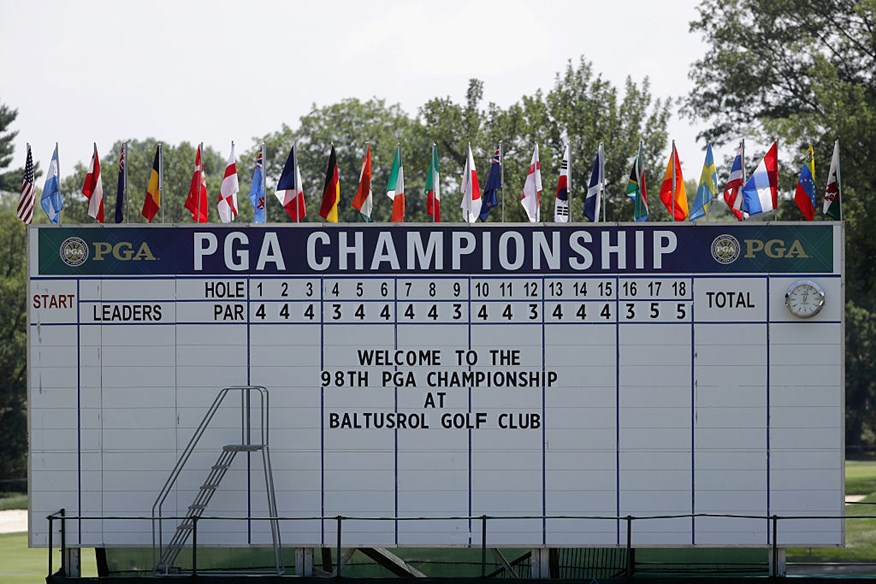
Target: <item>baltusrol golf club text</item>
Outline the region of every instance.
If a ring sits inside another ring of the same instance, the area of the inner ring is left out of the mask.
[[[559,379],[556,371],[521,367],[521,351],[493,349],[486,351],[486,356],[476,351],[464,349],[448,350],[389,350],[357,349],[356,360],[361,367],[380,368],[376,370],[337,369],[320,371],[322,388],[390,388],[402,390],[409,388],[427,387],[420,412],[366,411],[327,411],[328,429],[358,429],[419,430],[436,428],[465,430],[487,428],[514,430],[537,430],[541,428],[541,412],[502,412],[491,415],[486,411],[456,412],[443,411],[450,406],[454,394],[469,389],[489,388],[498,389],[539,389],[554,387]],[[475,371],[469,368],[487,364],[489,369]]]

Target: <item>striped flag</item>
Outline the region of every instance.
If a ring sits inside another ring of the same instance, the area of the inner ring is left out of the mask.
[[[285,164],[276,188],[276,196],[287,213],[294,221],[298,222],[306,216],[305,202],[300,171],[298,167],[297,154],[297,146],[293,145]]]
[[[58,147],[56,143],[49,169],[46,178],[41,199],[41,205],[51,223],[56,224],[60,223],[61,217],[60,213],[64,208],[64,203],[62,195],[60,191],[58,153]]]
[[[195,164],[189,192],[185,204],[185,208],[191,212],[192,219],[197,223],[208,223],[208,196],[206,184],[206,180],[202,158],[202,145],[198,145]]]
[[[555,203],[554,216],[554,221],[560,223],[565,223],[569,221],[569,203],[568,199],[569,179],[570,144],[566,143],[564,151],[563,158],[561,162]]]
[[[540,168],[538,145],[536,143],[524,187],[521,199],[521,203],[526,212],[530,222],[540,222],[540,196],[542,189],[542,182]]]
[[[392,222],[403,222],[405,215],[405,207],[404,178],[403,163],[400,150],[400,146],[398,146],[394,159],[387,185],[387,196],[393,201],[393,205],[391,219]]]
[[[714,160],[711,145],[709,142],[699,183],[690,216],[691,222],[707,215],[709,205],[718,192],[717,181],[717,169]]]
[[[35,195],[34,174],[32,156],[30,145],[28,143],[27,148],[26,161],[20,199],[17,208],[17,216],[26,224],[31,224],[33,217],[33,213],[35,201]]]
[[[797,185],[795,189],[795,202],[807,221],[814,220],[816,200],[815,195],[815,175],[814,152],[810,144],[807,154],[807,158],[802,167]]]
[[[672,149],[659,194],[662,201],[669,211],[673,221],[684,221],[688,216],[688,205],[685,185],[679,158],[674,140],[672,144]]]
[[[470,144],[468,144],[466,163],[462,179],[462,197],[461,206],[463,213],[463,219],[469,223],[473,223],[478,219],[481,209],[482,204],[479,183],[471,149]]]
[[[425,191],[427,198],[427,213],[432,216],[435,222],[440,222],[440,179],[438,153],[437,146],[433,143],[432,150],[432,154],[429,168],[427,172]]]
[[[338,223],[338,209],[340,197],[339,174],[335,148],[332,144],[325,178],[322,203],[319,214],[329,222]]]
[[[90,164],[82,189],[82,193],[88,200],[88,215],[96,220],[100,223],[104,223],[104,200],[99,158],[98,151],[95,142],[93,154]]]
[[[154,217],[160,209],[161,203],[161,146],[158,145],[156,151],[152,168],[147,186],[147,190],[141,213],[146,220],[151,223]]]
[[[364,156],[356,194],[350,205],[359,211],[361,217],[367,222],[372,222],[373,197],[371,185],[372,175],[372,163],[370,149],[370,143],[366,147],[366,152]]]
[[[744,141],[741,141],[737,149],[737,153],[732,164],[730,173],[725,187],[723,196],[726,204],[737,219],[741,221],[744,219],[744,212],[743,205],[744,199],[740,194],[740,190],[743,185],[743,174]]]
[[[772,211],[777,208],[778,181],[778,144],[776,140],[768,150],[764,157],[747,181],[742,189],[742,195],[744,199],[744,206],[745,212],[751,215]]]
[[[228,223],[233,221],[238,215],[238,206],[237,195],[239,191],[239,183],[236,168],[236,162],[233,141],[232,143],[231,150],[224,174],[220,189],[217,207],[219,216],[222,223]]]

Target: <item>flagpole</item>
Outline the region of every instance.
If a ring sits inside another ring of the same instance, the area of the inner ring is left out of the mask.
[[[600,140],[598,148],[599,168],[598,170],[600,174],[599,191],[599,195],[600,205],[602,209],[603,223],[606,223],[606,209],[604,193],[605,188],[604,165],[604,143]]]
[[[567,183],[566,187],[567,191],[567,222],[572,223],[572,200],[573,202],[571,183],[571,140],[568,140],[566,144],[569,153],[569,157],[567,161]]]
[[[303,191],[302,187],[299,183],[298,178],[299,173],[298,169],[297,150],[297,141],[293,143],[293,163],[294,181],[296,185],[295,211],[296,224],[300,223],[300,215],[298,211],[300,201],[298,199],[299,196],[303,196]]]
[[[124,165],[124,187],[125,205],[125,223],[128,224],[129,210],[129,197],[127,192],[128,190],[128,180],[127,163],[128,165],[127,156],[127,141],[123,144],[124,152],[124,158],[125,156]]]
[[[779,222],[780,206],[781,202],[779,198],[778,191],[778,163],[779,165],[778,158],[778,139],[773,140],[776,145],[777,154],[776,161],[777,180],[776,189],[777,197],[776,195],[775,220]]]
[[[502,142],[500,139],[499,146],[499,153],[500,175],[500,187],[502,191],[502,223],[506,222],[505,221],[505,206],[504,183],[504,174],[503,153],[503,149]]]
[[[203,176],[204,170],[204,165],[203,160],[204,156],[203,147],[203,142],[201,142],[199,146],[199,158],[198,173],[197,196],[198,201],[197,205],[198,215],[197,222],[200,223],[201,213],[201,195],[200,197],[201,182],[205,180]]]
[[[160,201],[163,197],[163,152],[161,143],[158,143],[158,182],[159,202],[161,214],[161,223],[164,224],[165,220],[165,211],[166,201]]]
[[[742,198],[740,204],[740,212],[742,215],[744,221],[745,217],[745,202],[743,190],[746,182],[745,169],[744,139],[744,136],[741,140],[741,159],[742,181],[742,186],[741,186],[737,196],[741,196]]]
[[[264,194],[264,206],[263,210],[264,218],[264,223],[267,224],[267,205],[266,178],[266,146],[264,142],[261,145],[261,153],[262,157],[263,165],[261,180],[261,189]]]
[[[60,166],[58,149],[58,143],[57,140],[55,146],[56,162],[58,165],[58,170],[59,192],[59,202],[61,199],[62,195],[60,192]],[[62,212],[63,212],[60,208],[58,211],[58,225],[62,224]]]
[[[671,175],[671,191],[670,193],[672,202],[671,207],[671,221],[675,223],[675,196],[676,186],[675,163],[675,143],[672,139],[672,149],[670,157]]]
[[[840,167],[840,162],[839,141],[838,138],[835,142],[835,147],[837,154],[837,194],[838,198],[837,202],[840,206],[839,207],[839,221],[842,222],[844,201],[842,194],[842,185]]]
[[[433,141],[430,158],[429,167],[430,178],[434,181],[434,177],[433,173],[432,162],[434,161],[435,157],[436,144]],[[433,219],[433,224],[435,221],[435,202],[434,193],[435,185],[433,181],[433,211],[432,215]],[[427,204],[428,206],[428,199]]]

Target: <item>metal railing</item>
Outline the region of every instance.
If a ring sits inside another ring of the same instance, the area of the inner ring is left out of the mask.
[[[633,544],[636,523],[665,519],[688,519],[705,518],[763,520],[769,524],[768,543],[759,547],[769,550],[770,560],[766,567],[769,577],[783,576],[780,569],[780,551],[786,547],[779,544],[780,526],[783,522],[803,520],[841,520],[876,519],[876,515],[832,516],[819,515],[769,516],[702,513],[691,514],[635,516],[542,515],[462,516],[401,517],[393,516],[310,516],[306,517],[208,516],[192,517],[191,550],[191,568],[185,573],[195,575],[199,574],[198,555],[199,546],[204,547],[199,541],[198,535],[201,523],[212,521],[258,521],[299,523],[304,522],[333,522],[336,527],[334,546],[336,557],[335,566],[330,576],[337,578],[342,576],[344,565],[342,550],[344,545],[343,537],[345,524],[367,521],[406,522],[423,521],[469,521],[480,526],[480,540],[477,545],[473,542],[467,547],[481,549],[480,577],[497,576],[496,572],[487,574],[487,553],[489,549],[503,547],[531,547],[518,545],[490,543],[490,525],[509,520],[579,520],[620,522],[626,529],[624,544],[615,546],[591,546],[625,550],[627,565],[620,577],[632,577],[636,571],[633,551],[638,547],[647,548],[650,544]],[[61,575],[66,574],[65,562],[67,522],[153,520],[152,516],[70,516],[62,509],[48,516],[49,576],[53,574],[52,554],[54,546],[55,521],[60,521]],[[318,544],[309,543],[294,547],[325,547]],[[168,520],[183,520],[186,516],[167,516]],[[356,544],[347,547],[365,547]],[[673,547],[697,547],[681,545]]]

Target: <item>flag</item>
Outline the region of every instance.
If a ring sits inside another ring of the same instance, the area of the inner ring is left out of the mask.
[[[540,168],[538,145],[536,143],[521,197],[521,202],[526,212],[530,222],[540,222],[540,194],[542,190],[542,182]]]
[[[124,220],[124,206],[125,202],[127,177],[126,164],[126,157],[127,151],[126,143],[123,143],[120,148],[117,188],[117,195],[115,203],[115,223],[122,223]]]
[[[564,150],[563,158],[561,162],[555,203],[554,218],[554,222],[565,223],[569,221],[569,204],[568,200],[570,145],[567,143]]]
[[[842,209],[840,161],[839,141],[837,140],[834,147],[824,199],[823,210],[823,214],[828,216],[835,220],[842,220]]]
[[[370,149],[370,143],[366,147],[366,152],[364,156],[358,185],[356,194],[351,204],[354,208],[358,210],[362,218],[367,222],[372,222],[372,217],[373,199],[371,186],[372,174],[372,163]]]
[[[602,143],[600,143],[593,164],[584,206],[584,215],[592,222],[599,221],[601,206],[601,201],[603,194],[605,177],[604,176],[604,148]]]
[[[815,175],[814,152],[810,144],[807,154],[807,159],[803,164],[795,191],[795,202],[807,221],[814,220],[816,200],[815,193]]]
[[[425,193],[427,197],[427,213],[434,218],[434,222],[440,222],[440,183],[439,164],[437,146],[433,143],[431,161],[427,174],[425,188]]]
[[[158,212],[161,205],[161,146],[158,145],[156,151],[153,164],[148,183],[146,195],[141,214],[150,223]]]
[[[498,206],[497,194],[496,191],[502,187],[501,166],[501,143],[500,147],[496,149],[492,159],[489,173],[486,182],[482,196],[482,203],[479,215],[481,222],[486,221],[489,216],[491,209]]]
[[[736,217],[740,221],[744,219],[743,208],[744,199],[740,194],[740,189],[743,185],[743,179],[744,175],[743,170],[744,143],[742,140],[738,147],[724,191],[724,200],[730,210]]]
[[[393,201],[393,205],[391,219],[392,222],[403,222],[405,214],[404,176],[403,165],[400,149],[398,145],[387,184],[387,196]]]
[[[197,223],[208,223],[208,197],[206,185],[206,180],[202,158],[202,149],[200,144],[197,149],[195,165],[188,195],[185,204],[185,208],[191,212],[192,219]]]
[[[100,165],[98,151],[95,143],[92,157],[82,190],[82,194],[88,199],[88,215],[95,219],[100,223],[104,223],[104,206],[102,182],[100,171]]]
[[[340,197],[339,175],[335,149],[332,143],[325,179],[322,202],[319,214],[329,222],[338,223],[338,209]]]
[[[59,177],[58,146],[56,144],[46,178],[41,198],[41,205],[48,217],[51,223],[56,224],[60,222],[60,213],[64,208],[64,204],[61,192],[59,186]]]
[[[684,221],[688,216],[688,208],[686,190],[677,150],[673,141],[672,149],[662,185],[660,191],[660,198],[673,217],[673,221]]]
[[[27,225],[31,224],[32,220],[35,201],[35,191],[33,163],[30,145],[28,143],[25,168],[20,198],[17,208],[17,216]]]
[[[253,208],[253,223],[265,223],[266,219],[265,198],[264,163],[264,157],[263,155],[264,143],[257,154],[249,197]]]
[[[297,146],[293,145],[284,167],[277,185],[276,196],[287,213],[296,223],[306,216],[306,212],[302,181],[297,159]]]
[[[631,169],[626,189],[626,193],[630,198],[634,206],[633,220],[637,222],[647,221],[649,214],[646,187],[646,179],[643,161],[642,143],[640,142],[639,148]]]
[[[741,191],[744,198],[744,211],[750,215],[771,211],[777,209],[778,177],[777,140],[771,146],[753,173],[746,182]]]
[[[709,142],[707,149],[703,167],[693,206],[690,215],[690,220],[693,221],[707,215],[708,207],[713,198],[717,196],[718,189],[717,184],[717,171],[712,152],[711,144]]]
[[[462,197],[461,206],[463,213],[463,220],[469,223],[473,223],[478,219],[482,205],[479,183],[471,149],[470,144],[468,146],[466,163],[462,179]]]
[[[236,168],[236,162],[233,142],[222,181],[217,206],[218,213],[222,223],[228,223],[234,220],[238,214],[238,209],[237,194],[239,191],[239,183]]]

